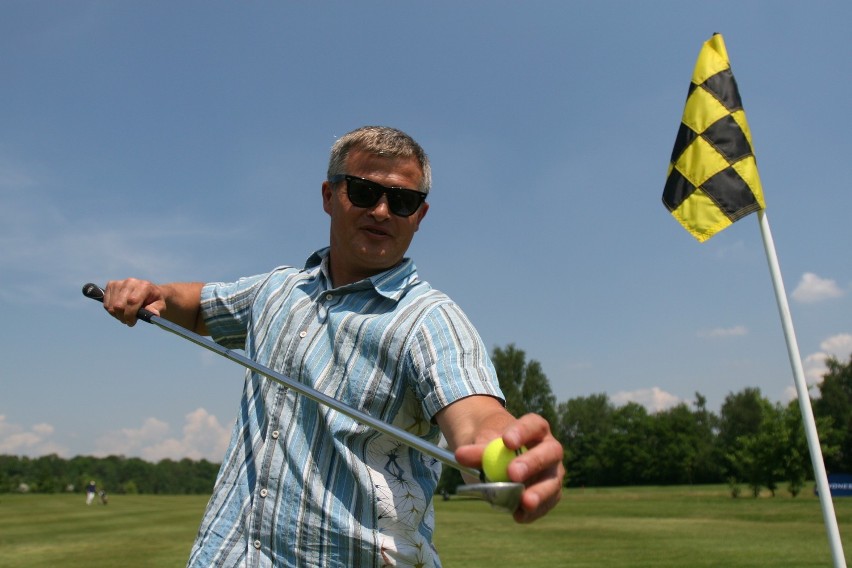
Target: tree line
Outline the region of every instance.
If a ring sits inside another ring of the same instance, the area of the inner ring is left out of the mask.
[[[605,486],[728,483],[735,497],[745,488],[756,496],[763,487],[773,494],[781,482],[792,495],[798,494],[813,474],[798,401],[772,404],[757,388],[747,387],[726,397],[718,414],[709,411],[704,396],[697,392],[692,404],[682,403],[661,412],[651,413],[635,402],[616,407],[604,393],[575,398],[558,404],[540,364],[536,360],[527,361],[524,351],[511,345],[493,350],[492,357],[510,411],[517,416],[534,411],[548,419],[554,434],[564,446],[567,486]],[[820,397],[811,400],[827,472],[852,472],[852,360],[846,363],[829,358],[823,381],[819,386]],[[456,472],[445,470],[438,489],[451,492],[462,479]]]
[[[102,458],[79,456],[67,460],[53,454],[36,458],[21,456],[0,455],[0,492],[36,492],[40,493],[83,492],[90,481],[95,481],[99,491],[122,494],[211,494],[219,465],[205,460],[196,461],[188,459],[177,461],[166,459],[153,463],[137,458],[127,458],[123,456],[110,456]]]
[[[606,486],[728,483],[735,497],[744,488],[757,495],[763,487],[774,493],[781,483],[795,496],[813,476],[798,400],[788,404],[772,403],[756,388],[747,387],[726,397],[718,414],[708,411],[705,397],[697,392],[691,404],[684,403],[654,414],[635,402],[616,407],[604,392],[558,403],[539,361],[527,360],[525,352],[512,344],[493,349],[492,356],[509,411],[518,416],[533,411],[545,417],[565,450],[566,483],[570,486]],[[122,456],[62,458],[53,454],[37,458],[0,455],[0,492],[26,490],[38,492],[82,491],[91,479],[110,492],[160,494],[210,494],[220,465],[204,460],[163,460],[157,463]],[[852,472],[852,357],[845,363],[829,358],[823,382],[819,386],[820,396],[812,401],[827,472]],[[457,471],[445,468],[437,490],[452,492],[463,481]]]

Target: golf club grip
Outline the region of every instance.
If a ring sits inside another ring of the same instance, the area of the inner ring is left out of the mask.
[[[88,283],[83,286],[82,291],[83,295],[89,298],[100,302],[104,302],[104,290],[99,286],[93,283]],[[148,323],[152,323],[150,319],[156,315],[144,308],[140,308],[137,313],[137,318],[142,320]]]

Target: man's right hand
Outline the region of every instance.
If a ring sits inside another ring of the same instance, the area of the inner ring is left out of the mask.
[[[166,306],[165,294],[161,288],[151,282],[132,278],[108,282],[104,291],[103,306],[110,314],[121,322],[132,327],[137,323],[137,314],[140,309],[144,308],[159,316]]]
[[[139,309],[143,308],[174,323],[203,335],[208,334],[200,314],[200,301],[203,284],[198,282],[157,285],[151,282],[132,278],[108,282],[105,288],[103,306],[114,318],[131,327],[135,325]]]

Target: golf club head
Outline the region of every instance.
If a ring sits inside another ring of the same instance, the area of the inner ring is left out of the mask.
[[[481,499],[490,503],[493,508],[512,513],[517,509],[520,503],[521,495],[524,489],[524,485],[520,483],[506,482],[496,482],[494,483],[487,483],[469,484],[461,485],[456,488],[457,493]]]

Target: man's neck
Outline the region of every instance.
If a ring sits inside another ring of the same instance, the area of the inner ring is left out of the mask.
[[[347,270],[343,267],[335,264],[334,256],[329,252],[328,263],[328,275],[332,288],[338,288],[364,280],[392,269],[394,266],[379,268],[374,270],[354,271]]]

